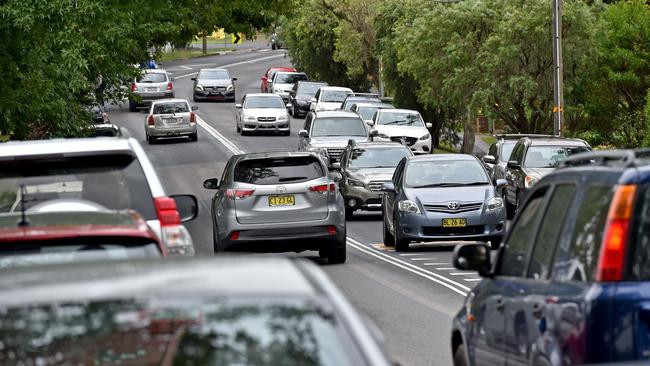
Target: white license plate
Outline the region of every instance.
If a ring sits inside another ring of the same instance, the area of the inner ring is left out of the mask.
[[[148,92],[157,92],[158,90],[158,88],[154,87],[149,87],[145,88],[145,91]]]
[[[181,118],[166,118],[168,119],[164,119],[164,122],[168,124],[178,124],[182,123],[183,119]]]

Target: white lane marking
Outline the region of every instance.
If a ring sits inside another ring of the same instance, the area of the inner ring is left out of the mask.
[[[422,265],[428,266],[439,265],[444,265],[448,263],[422,263]]]
[[[269,48],[267,49],[261,49],[257,52],[267,52],[273,50]]]
[[[455,287],[438,279],[424,273],[422,273],[427,271],[417,271],[397,262],[402,262],[396,259],[382,253],[372,250],[367,247],[363,245],[359,245],[353,242],[351,238],[348,237],[348,244],[358,250],[372,256],[401,268],[408,271],[437,283],[461,295],[466,296],[467,294],[466,292]],[[458,284],[459,287],[466,288],[468,292],[470,289],[463,285]],[[444,277],[440,276],[444,279]]]
[[[438,258],[427,257],[429,258],[411,258],[411,260],[416,261],[432,260],[436,260]]]
[[[384,253],[369,246],[367,246],[351,237],[348,237],[348,243],[353,243],[354,248],[368,252],[375,253],[385,258],[384,260],[388,262],[392,261],[396,263],[398,263],[416,270],[454,285],[457,286],[466,291],[471,289],[467,287],[460,283],[436,273],[429,271],[400,259],[389,255]]]
[[[482,280],[482,278],[470,278],[468,279],[464,279],[464,281],[473,282],[477,282]]]
[[[417,256],[421,254],[418,253],[402,253],[398,255],[402,256]]]
[[[284,54],[277,54],[279,55],[274,55],[250,60],[233,63],[219,66],[217,67],[224,68],[246,64],[258,62],[275,58],[284,57]],[[174,79],[178,79],[198,75],[198,71],[193,73],[176,76],[175,75]]]
[[[477,274],[474,272],[453,272],[448,274],[455,276],[470,276],[470,275],[474,276]]]
[[[438,268],[434,268],[437,270],[454,270],[457,268],[445,267],[442,267]]]
[[[215,129],[207,123],[199,116],[197,114],[197,124],[207,131],[209,133],[216,139],[224,145],[228,150],[234,154],[241,154],[245,153]]]
[[[192,68],[193,67],[185,66],[182,65],[178,67],[185,69],[186,70],[191,70]]]

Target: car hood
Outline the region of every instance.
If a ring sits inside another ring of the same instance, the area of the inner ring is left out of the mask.
[[[541,179],[543,177],[549,174],[555,170],[557,168],[525,168],[526,173],[529,175],[534,176]]]
[[[197,79],[197,84],[199,85],[211,87],[226,87],[232,84],[232,81],[228,79]]]
[[[455,201],[460,203],[467,202],[484,202],[495,195],[495,190],[493,186],[489,184],[482,186],[441,187],[419,188],[408,188],[406,189],[408,197],[416,200],[422,204],[443,204],[451,201]]]
[[[313,147],[340,147],[345,148],[348,144],[348,142],[351,138],[357,142],[364,142],[368,141],[368,137],[360,136],[326,136],[324,137],[315,137],[310,139],[310,145]]]
[[[243,114],[247,116],[260,117],[278,117],[283,116],[288,114],[285,108],[247,108],[242,110]]]
[[[342,102],[319,102],[317,106],[318,109],[321,110],[331,110],[340,109],[342,105]]]
[[[404,136],[408,137],[419,138],[424,135],[428,133],[428,130],[424,127],[399,126],[385,125],[377,125],[373,127],[380,133],[384,134],[390,137],[397,136]]]
[[[376,181],[387,181],[391,180],[395,169],[394,167],[392,168],[368,168],[352,169],[348,169],[349,175],[354,178],[365,182]]]
[[[314,95],[299,94],[295,96],[296,101],[297,100],[306,102],[311,100],[314,96]]]

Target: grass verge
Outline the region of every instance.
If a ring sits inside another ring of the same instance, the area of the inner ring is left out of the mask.
[[[497,141],[496,137],[487,135],[481,135],[480,137],[482,141],[484,141],[486,144],[491,145]]]
[[[446,141],[440,141],[440,143],[438,147],[433,149],[433,154],[441,154],[454,153],[458,153],[458,150],[452,146]]]
[[[167,53],[162,54],[160,60],[162,62],[167,62],[176,60],[187,59],[202,56],[204,55],[201,49],[175,49],[174,51]],[[217,54],[224,51],[228,51],[230,49],[216,49],[212,50],[208,49],[206,56],[213,55]]]

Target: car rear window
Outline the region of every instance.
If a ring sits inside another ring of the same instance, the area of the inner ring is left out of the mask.
[[[166,74],[162,73],[145,73],[137,77],[137,82],[142,83],[159,83],[166,82],[167,78]]]
[[[636,280],[645,281],[650,280],[650,237],[647,232],[650,232],[650,185],[645,185],[641,190],[636,201],[637,208],[636,217],[636,223],[632,225],[630,236],[630,249],[628,252],[628,260],[629,276],[631,280]]]
[[[265,185],[275,184],[298,183],[320,178],[325,176],[325,171],[321,163],[316,157],[308,156],[304,157],[269,158],[261,159],[254,159],[242,161],[235,166],[234,179],[236,182]]]
[[[524,166],[528,168],[553,168],[558,167],[560,163],[566,160],[570,156],[578,153],[590,151],[587,146],[574,146],[570,147],[560,146],[531,146],[527,151],[525,159]]]
[[[33,161],[9,161],[0,163],[0,214],[14,214],[19,211],[23,200],[26,210],[38,211],[50,204],[70,202],[90,201],[112,210],[133,209],[147,220],[156,219],[152,195],[140,163],[135,157],[125,154],[105,155],[81,157],[41,159]],[[24,190],[24,196],[21,192],[21,186]]]
[[[153,110],[153,114],[165,114],[182,113],[186,113],[191,111],[187,103],[183,102],[167,102],[165,103],[159,103],[155,104]]]

